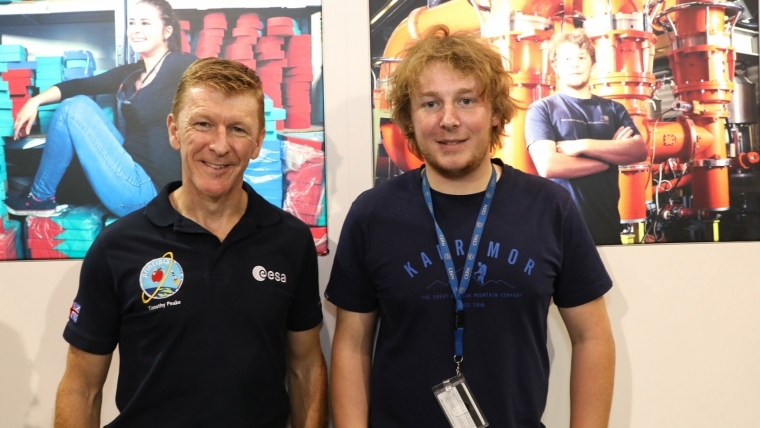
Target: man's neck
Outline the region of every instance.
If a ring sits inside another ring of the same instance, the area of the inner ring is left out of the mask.
[[[566,86],[561,86],[560,93],[567,95],[574,98],[583,99],[591,99],[592,95],[589,84],[582,88],[574,88]]]
[[[481,165],[478,169],[463,177],[450,178],[440,174],[432,168],[425,166],[426,173],[431,189],[443,194],[456,195],[464,195],[473,194],[485,191],[488,185],[491,175],[492,168],[496,169],[497,180],[500,178],[502,170],[501,166],[493,164],[490,161]]]
[[[216,200],[201,196],[191,196],[186,193],[183,187],[179,187],[169,195],[170,203],[181,215],[195,222],[218,238],[220,242],[224,240],[232,229],[239,221],[245,213],[248,202],[248,195],[242,187],[238,191],[227,197]]]

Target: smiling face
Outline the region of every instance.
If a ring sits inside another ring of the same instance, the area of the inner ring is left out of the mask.
[[[429,171],[448,179],[460,179],[485,168],[490,172],[490,144],[492,128],[500,123],[494,113],[488,100],[482,92],[482,86],[474,76],[456,72],[448,65],[439,61],[430,62],[420,77],[419,86],[411,98],[411,114],[415,138]]]
[[[257,121],[260,106],[255,95],[250,92],[228,95],[211,88],[201,86],[188,88],[184,96],[182,107],[177,115],[170,114],[167,120],[171,146],[180,151],[182,166],[182,185],[183,193],[198,200],[218,201],[236,196],[235,192],[242,192],[243,174],[250,160],[258,156],[265,133],[264,126]]]
[[[155,7],[146,3],[137,3],[134,7],[131,15],[128,20],[127,33],[128,40],[133,51],[144,56],[149,56],[169,49],[167,41],[174,29],[170,26],[165,26],[161,19],[159,10]]]
[[[566,42],[559,45],[556,50],[556,59],[552,65],[555,72],[558,75],[560,86],[565,89],[572,91],[587,91],[593,64],[591,56],[586,50],[571,42]]]

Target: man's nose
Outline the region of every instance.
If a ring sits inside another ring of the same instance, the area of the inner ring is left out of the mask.
[[[220,156],[224,155],[230,150],[230,146],[228,141],[229,135],[229,131],[224,127],[218,127],[213,137],[213,139],[209,147],[214,153]]]
[[[442,112],[441,123],[441,127],[448,129],[455,128],[459,126],[458,113],[455,106],[447,103],[443,107]]]

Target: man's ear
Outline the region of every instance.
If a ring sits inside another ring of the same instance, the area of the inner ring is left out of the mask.
[[[178,135],[178,129],[176,121],[172,113],[170,113],[167,118],[167,126],[169,137],[169,141],[171,146],[176,150],[180,151],[180,143]]]
[[[258,137],[255,139],[254,146],[251,156],[252,160],[257,158],[260,153],[261,148],[266,134],[266,130],[263,126],[261,130],[259,133]]]

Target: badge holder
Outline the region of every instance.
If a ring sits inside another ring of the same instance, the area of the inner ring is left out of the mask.
[[[457,375],[432,388],[434,394],[452,428],[480,428],[489,426],[466,381],[463,375],[457,373]]]

